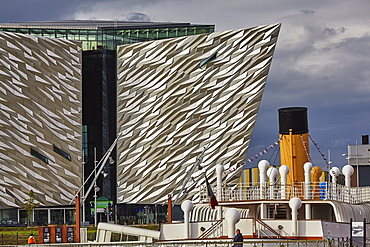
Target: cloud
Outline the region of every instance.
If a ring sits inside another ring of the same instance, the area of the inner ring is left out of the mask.
[[[125,20],[127,21],[140,22],[150,22],[151,20],[149,16],[143,13],[132,12],[134,13],[130,13],[126,16]]]
[[[315,11],[311,10],[308,10],[304,9],[306,10],[301,10],[302,13],[305,14],[309,15],[314,14],[315,14]]]

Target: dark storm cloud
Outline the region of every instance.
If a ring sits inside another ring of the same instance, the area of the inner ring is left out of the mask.
[[[324,33],[327,33],[331,35],[335,35],[339,33],[343,33],[347,30],[346,29],[345,27],[335,28],[331,28],[327,27],[324,29]]]
[[[315,14],[315,11],[311,10],[302,10],[300,11],[304,14]]]
[[[250,157],[262,150],[270,144],[267,140],[270,135],[270,143],[278,139],[277,110],[282,107],[297,106],[308,107],[310,134],[327,157],[330,149],[333,164],[341,167],[347,163],[341,154],[346,153],[348,144],[353,145],[362,135],[370,133],[370,112],[369,108],[370,102],[370,58],[369,54],[370,48],[370,38],[368,32],[360,31],[360,27],[348,21],[325,22],[319,18],[318,14],[313,11],[301,11],[301,15],[292,13],[280,19],[284,19],[282,29],[260,110],[248,155]],[[312,156],[315,165],[326,167],[325,162],[314,145],[310,143]],[[350,37],[350,33],[357,33],[357,37]],[[345,39],[341,36],[349,36]],[[256,162],[251,165],[257,166]],[[269,153],[265,158],[269,158]]]
[[[145,14],[141,13],[136,13],[137,12],[133,13],[129,13],[126,18],[125,20],[128,21],[141,22],[139,21],[144,22],[149,22],[151,21],[150,17]]]
[[[1,0],[0,15],[0,22],[3,23],[11,22],[34,21],[61,20],[67,18],[74,10],[78,4],[79,1],[73,1],[69,0],[63,1],[37,0],[15,0],[9,1],[5,0]]]

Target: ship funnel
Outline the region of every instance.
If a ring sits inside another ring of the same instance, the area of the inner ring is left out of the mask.
[[[290,169],[288,176],[288,182],[304,182],[305,179],[304,174],[303,165],[309,161],[308,129],[307,111],[307,107],[291,107],[287,108],[282,108],[278,110],[279,116],[279,124],[280,146],[280,163],[283,165],[287,165]]]

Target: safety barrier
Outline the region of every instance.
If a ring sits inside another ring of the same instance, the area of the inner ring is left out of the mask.
[[[257,200],[288,200],[294,197],[298,197],[302,199],[309,200],[315,199],[318,200],[330,200],[355,204],[370,202],[370,187],[348,187],[343,185],[325,182],[312,183],[298,182],[290,183],[285,184],[277,183],[264,183],[262,184],[258,183],[242,184],[238,186],[228,187],[223,187],[221,198],[217,198],[218,201],[234,201]],[[209,199],[205,188],[201,188],[200,193],[201,202],[207,202]]]

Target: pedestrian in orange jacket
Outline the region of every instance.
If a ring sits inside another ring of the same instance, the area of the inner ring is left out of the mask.
[[[28,239],[28,244],[35,244],[36,242],[34,237],[33,234],[31,234]]]

